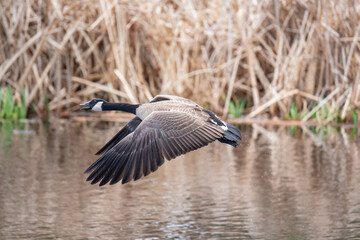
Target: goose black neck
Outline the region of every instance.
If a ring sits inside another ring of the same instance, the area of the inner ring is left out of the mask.
[[[130,113],[136,114],[136,110],[139,106],[138,104],[134,104],[120,103],[103,103],[102,108],[103,111],[122,111]]]

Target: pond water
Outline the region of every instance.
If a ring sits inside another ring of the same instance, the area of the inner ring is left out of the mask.
[[[188,239],[334,239],[360,239],[360,139],[355,129],[323,129],[241,126],[243,140],[237,148],[216,142],[166,163],[154,173],[135,182],[98,187],[85,181],[86,175],[82,172],[97,158],[94,154],[122,125],[97,122],[83,123],[68,121],[59,121],[46,126],[40,124],[16,125],[0,122],[0,239],[140,239],[144,238],[153,239],[173,238]]]

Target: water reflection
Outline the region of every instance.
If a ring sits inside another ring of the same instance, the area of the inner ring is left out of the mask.
[[[242,127],[244,140],[237,149],[217,143],[168,162],[156,172],[139,181],[124,185],[105,186],[101,188],[85,183],[84,169],[97,157],[93,155],[121,126],[99,123],[77,123],[68,121],[55,123],[46,128],[41,125],[27,125],[22,129],[36,134],[13,134],[3,131],[3,124],[0,140],[0,239],[25,238],[117,239],[150,238],[200,238],[309,239],[360,238],[360,189],[359,138],[349,130],[341,129],[337,131],[298,128],[294,129],[274,127]]]

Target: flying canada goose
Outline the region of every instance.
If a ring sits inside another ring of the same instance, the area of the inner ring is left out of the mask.
[[[123,184],[129,182],[131,179],[136,180],[153,172],[164,163],[164,157],[168,160],[174,159],[178,156],[202,147],[216,140],[237,147],[237,141],[241,140],[241,132],[233,125],[221,120],[212,112],[185,98],[169,95],[158,95],[148,103],[136,105],[124,103],[110,103],[100,99],[93,99],[85,103],[81,104],[83,110],[106,111],[119,110],[135,114],[137,116],[129,122],[107,143],[95,154],[105,153],[87,169],[84,173],[91,173],[87,179],[91,184],[95,184],[101,181],[100,186],[107,183],[114,184],[122,180]]]

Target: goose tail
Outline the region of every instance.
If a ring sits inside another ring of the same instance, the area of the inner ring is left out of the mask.
[[[242,139],[241,133],[237,127],[232,124],[228,123],[226,123],[227,129],[224,134],[222,138],[218,139],[220,142],[228,144],[234,146],[232,147],[236,147],[238,144],[236,143]]]

